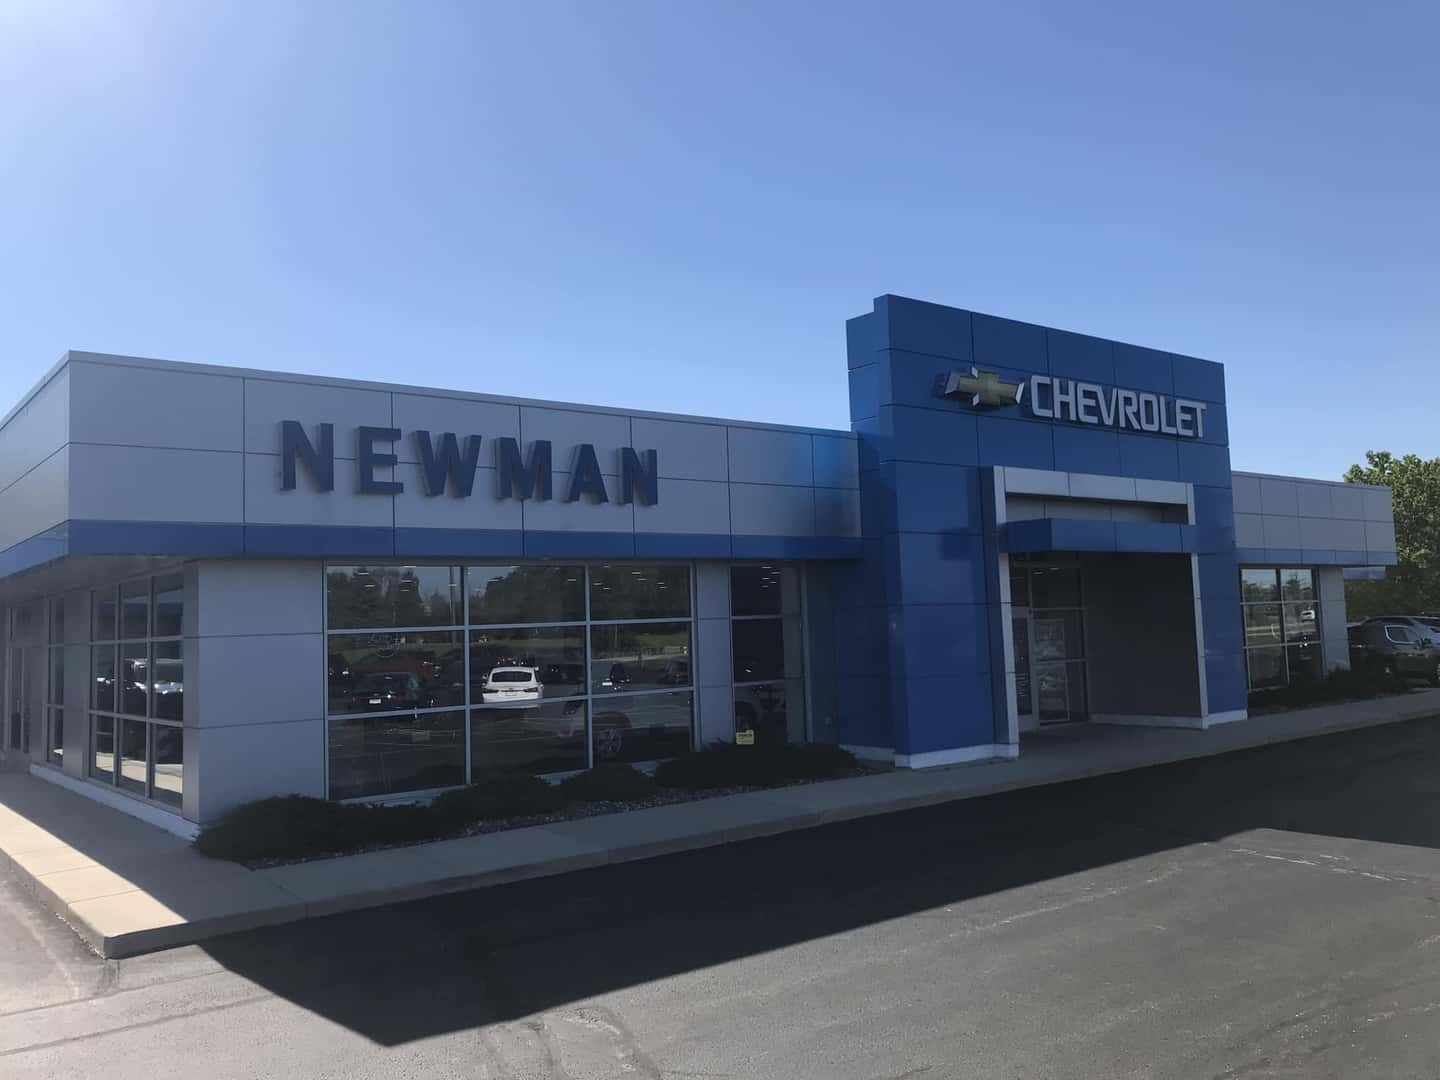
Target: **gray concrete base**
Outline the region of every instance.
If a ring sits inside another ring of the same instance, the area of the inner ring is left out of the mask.
[[[1391,698],[1269,715],[1202,731],[1081,724],[1025,737],[1019,759],[963,767],[905,770],[731,796],[255,871],[205,858],[178,837],[26,774],[0,773],[0,860],[17,871],[39,899],[105,957],[121,957],[199,941],[240,930],[695,849],[857,818],[1205,756],[1316,735],[1440,715],[1440,691],[1425,691]]]

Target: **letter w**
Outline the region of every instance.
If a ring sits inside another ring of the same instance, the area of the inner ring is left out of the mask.
[[[417,430],[414,434],[419,453],[425,494],[429,496],[437,496],[445,493],[448,483],[451,493],[458,498],[471,496],[482,440],[480,436],[472,435],[465,437],[463,453],[454,434],[448,432],[440,435],[438,453],[435,448],[429,431]]]

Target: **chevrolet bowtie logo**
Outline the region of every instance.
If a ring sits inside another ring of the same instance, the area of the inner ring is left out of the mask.
[[[948,375],[941,395],[947,397],[969,397],[971,406],[1006,406],[1020,403],[1025,387],[1025,382],[1014,383],[1004,381],[993,371],[978,371],[973,365],[967,372],[962,369],[952,369]]]

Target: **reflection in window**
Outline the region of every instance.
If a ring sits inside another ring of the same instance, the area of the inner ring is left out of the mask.
[[[366,634],[338,634],[328,637],[328,711],[337,714],[425,709],[460,704],[464,701],[464,658],[459,631],[401,632],[378,631]]]
[[[469,621],[472,626],[513,624],[581,622],[585,619],[584,567],[546,565],[471,566],[466,569],[466,581],[469,594]]]
[[[92,618],[91,641],[114,641],[117,636],[117,609],[115,588],[111,587],[107,589],[95,590],[92,596]]]
[[[799,679],[735,687],[735,723],[737,732],[750,731],[755,733],[757,744],[770,744],[803,741],[805,722],[803,707],[803,682]]]
[[[178,574],[156,577],[154,587],[154,637],[179,637],[183,632],[183,576]]]
[[[587,730],[586,703],[583,698],[550,703],[489,706],[471,709],[471,764],[474,774],[492,771],[544,773],[583,769],[587,764]]]
[[[754,733],[757,742],[804,741],[805,717],[803,693],[803,637],[800,616],[800,573],[794,566],[740,564],[731,567],[731,653],[735,731]]]
[[[627,695],[594,699],[594,761],[649,761],[672,757],[691,749],[691,719],[693,711],[693,695],[688,692]]]
[[[148,646],[143,643],[120,645],[120,698],[119,711],[132,716],[143,717],[148,713],[148,694],[150,677],[148,659]]]
[[[120,589],[120,635],[123,640],[145,639],[149,633],[149,615],[150,583],[147,579],[123,584]]]
[[[1321,646],[1321,612],[1315,585],[1315,572],[1308,568],[1266,568],[1244,567],[1240,571],[1248,687],[1252,691],[1277,688],[1297,681],[1323,678],[1325,668]]]
[[[685,622],[602,625],[591,628],[591,690],[596,694],[687,686],[691,684],[690,643],[690,623]]]
[[[92,777],[113,783],[114,773],[114,730],[115,720],[110,717],[97,717],[92,720],[93,744],[89,772]]]
[[[94,646],[91,651],[91,707],[97,711],[116,712],[116,649],[114,645]]]
[[[590,617],[595,620],[656,619],[674,617],[688,617],[690,612],[689,569],[684,565],[650,565],[614,564],[597,566],[590,568]]]
[[[463,783],[465,771],[464,714],[463,710],[396,716],[354,717],[329,721],[330,797],[339,799],[450,787]]]
[[[154,750],[153,779],[153,798],[177,806],[181,805],[183,792],[183,759],[184,731],[182,727],[157,725],[153,729]]]
[[[331,566],[327,572],[327,618],[330,629],[423,627],[457,625],[462,620],[459,568],[428,566]]]
[[[141,794],[146,793],[147,769],[147,743],[148,725],[141,721],[123,719],[119,721],[120,726],[118,783],[121,788]]]
[[[521,677],[527,673],[539,692],[534,697],[561,698],[585,693],[584,664],[584,630],[582,626],[545,628],[491,628],[471,630],[469,634],[472,701],[486,703],[516,697]],[[498,668],[504,677],[490,678]]]
[[[152,715],[159,719],[177,722],[183,721],[184,677],[183,644],[179,641],[156,642],[153,646]]]

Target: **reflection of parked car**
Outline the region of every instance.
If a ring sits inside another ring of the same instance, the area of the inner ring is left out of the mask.
[[[631,681],[631,677],[625,664],[617,662],[611,665],[608,675],[601,683],[602,689],[620,689],[628,685]]]
[[[1432,645],[1440,649],[1440,620],[1429,620],[1416,616],[1402,615],[1400,616],[1374,616],[1363,621],[1362,625],[1372,623],[1384,623],[1406,625],[1415,630],[1422,641],[1427,640]]]
[[[1408,617],[1404,621],[1385,618],[1374,618],[1347,627],[1352,668],[1386,674],[1399,679],[1424,679],[1440,687],[1440,651],[1429,636],[1413,625]]]
[[[498,667],[491,670],[482,686],[481,700],[485,704],[532,703],[543,696],[543,685],[539,679],[537,669],[533,667]]]
[[[378,672],[364,675],[358,678],[350,695],[350,711],[356,712],[397,710],[428,707],[432,704],[418,676],[407,672]]]
[[[676,659],[667,662],[658,680],[661,685],[680,686],[686,686],[690,684],[690,663],[688,659]]]
[[[549,663],[544,666],[541,675],[542,684],[549,686],[583,686],[584,680],[584,668],[582,664],[576,663]]]

